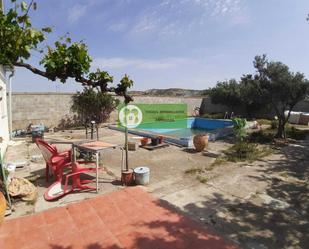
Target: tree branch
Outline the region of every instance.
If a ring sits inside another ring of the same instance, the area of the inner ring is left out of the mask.
[[[45,72],[34,67],[29,64],[22,62],[16,62],[12,65],[19,67],[23,67],[29,70],[35,74],[42,76],[49,79],[50,80],[56,80],[51,77]]]
[[[14,66],[21,67],[25,68],[29,70],[35,74],[42,76],[50,80],[54,81],[57,79],[53,76],[48,75],[46,72],[45,72],[32,66],[29,64],[22,62],[16,62],[15,61]],[[119,96],[123,96],[125,100],[125,103],[128,103],[134,100],[133,99],[130,95],[128,95],[127,91],[121,91],[117,88],[113,87],[108,87],[105,85],[106,86],[102,89],[101,87],[101,91],[104,92],[113,92],[117,95]],[[84,85],[95,87],[97,87],[101,86],[100,83],[100,81],[96,82],[97,81],[92,81],[81,76],[75,78],[75,81],[83,84]]]

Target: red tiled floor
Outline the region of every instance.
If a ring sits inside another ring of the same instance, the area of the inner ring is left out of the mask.
[[[11,220],[6,220],[0,228],[0,248],[11,249],[27,249],[38,248],[43,249],[47,248],[52,249],[119,249],[123,248],[134,249],[179,249],[192,248],[196,249],[219,248],[231,249],[236,247],[222,238],[204,228],[196,222],[176,212],[165,203],[153,198],[139,187],[132,187],[95,198],[66,206],[48,210],[44,212]]]

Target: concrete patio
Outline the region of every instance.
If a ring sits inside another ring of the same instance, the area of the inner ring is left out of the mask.
[[[308,230],[308,220],[303,218],[308,216],[308,209],[309,205],[307,184],[308,180],[308,164],[309,160],[308,141],[302,141],[279,149],[276,153],[251,163],[229,163],[218,166],[206,172],[207,182],[203,184],[198,181],[194,175],[185,174],[186,170],[198,167],[208,167],[215,159],[211,153],[196,153],[192,150],[172,146],[154,151],[148,151],[140,148],[136,151],[129,151],[129,167],[147,166],[151,169],[150,184],[143,189],[150,193],[162,203],[168,203],[181,215],[190,217],[207,229],[212,229],[215,233],[232,241],[244,248],[303,248],[309,243]],[[9,148],[7,155],[7,161],[15,161],[28,159],[29,165],[23,169],[16,172],[16,176],[30,176],[35,178],[34,182],[38,188],[39,194],[36,203],[30,205],[20,202],[15,202],[15,212],[6,219],[37,213],[57,207],[65,207],[89,198],[86,202],[109,195],[111,197],[124,187],[119,184],[120,170],[120,153],[117,149],[103,153],[103,160],[100,164],[106,169],[99,174],[100,188],[99,193],[89,192],[70,194],[55,202],[46,202],[42,196],[48,184],[45,183],[44,174],[45,165],[42,159],[35,163],[30,161],[31,156],[41,154],[34,144],[25,142],[24,138],[16,140]],[[66,141],[72,141],[85,138],[83,131],[64,131],[66,132],[47,133],[45,138]],[[112,143],[123,144],[124,140],[123,133],[103,128],[100,132],[100,138],[104,141]],[[228,141],[217,141],[209,144],[209,150],[217,154],[231,145]],[[68,146],[62,146],[63,150]]]
[[[0,247],[7,249],[43,249],[47,248],[52,249],[77,249],[81,248],[90,249],[119,249],[123,248],[130,249],[179,249],[183,248],[208,249],[232,249],[236,247],[211,231],[204,228],[198,223],[178,213],[167,204],[161,201],[154,199],[148,194],[138,187],[132,187],[124,190],[118,191],[88,200],[38,213],[33,215],[27,216],[6,221],[0,229]]]

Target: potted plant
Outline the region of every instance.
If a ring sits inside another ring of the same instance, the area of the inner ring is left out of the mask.
[[[145,137],[144,136],[141,140],[141,144],[142,146],[146,146],[148,144],[149,140],[149,138]]]
[[[125,127],[125,167],[126,165],[125,169],[122,169],[121,176],[121,180],[123,185],[129,186],[133,184],[134,180],[134,174],[133,169],[131,169],[129,168],[128,149],[128,135],[127,114],[126,112],[125,123],[124,125]],[[133,84],[133,80],[132,80],[126,75],[121,79],[120,84],[127,87],[126,89],[131,87]],[[125,99],[124,103],[126,107],[130,101],[130,99],[125,98]],[[127,94],[126,90],[125,92],[125,96]]]
[[[198,134],[194,136],[193,141],[194,146],[197,152],[200,152],[204,150],[208,145],[208,141],[209,137],[208,134]]]
[[[6,210],[6,200],[2,192],[0,190],[0,227],[2,223],[3,222]]]
[[[158,135],[159,140],[159,144],[162,144],[164,140],[164,138],[161,134],[159,137]]]

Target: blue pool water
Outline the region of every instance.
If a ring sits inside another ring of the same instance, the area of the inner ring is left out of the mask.
[[[138,130],[142,130],[150,132],[156,133],[182,138],[190,137],[202,133],[211,133],[218,129],[224,128],[233,125],[232,121],[228,120],[219,120],[199,118],[188,118],[185,120],[179,120],[172,122],[160,122],[144,124],[142,127],[138,128]]]
[[[133,129],[129,129],[129,133],[141,136],[150,137],[161,135],[165,136],[165,141],[175,143],[184,146],[188,147],[192,146],[193,136],[197,134],[206,133],[209,135],[209,140],[215,140],[222,137],[226,136],[232,133],[232,129],[233,123],[231,120],[219,120],[215,119],[195,118],[186,118],[188,119],[174,121],[170,122],[159,122],[143,124],[137,128]],[[121,130],[121,129],[114,127],[109,127],[113,129]]]

